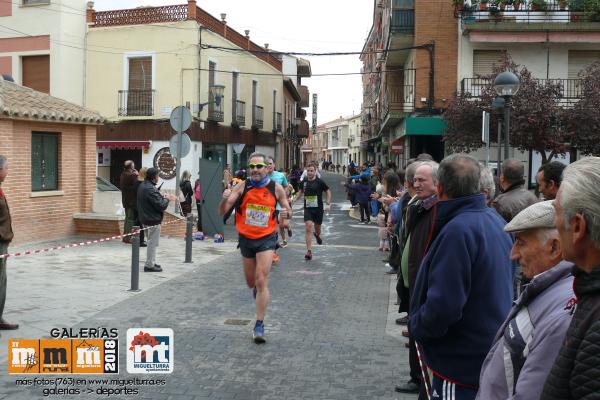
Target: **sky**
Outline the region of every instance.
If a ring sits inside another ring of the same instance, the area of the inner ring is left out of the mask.
[[[243,34],[249,28],[251,40],[260,45],[269,44],[270,49],[289,52],[309,52],[313,53],[361,51],[372,24],[373,0],[197,0],[197,5],[219,19],[221,13],[226,13],[227,25]],[[307,119],[312,125],[312,94],[317,93],[318,97],[317,122],[322,124],[338,118],[360,113],[362,98],[362,82],[360,74],[345,76],[330,76],[303,78],[302,83],[308,86],[311,96],[311,107],[307,109]],[[312,74],[345,73],[359,73],[362,65],[357,55],[351,56],[320,56],[302,57],[311,61]],[[98,11],[160,5],[185,4],[188,0],[96,0],[93,8]]]

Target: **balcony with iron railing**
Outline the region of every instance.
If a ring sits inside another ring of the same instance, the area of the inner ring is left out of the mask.
[[[400,114],[414,112],[415,102],[415,84],[410,85],[396,86],[388,86],[385,94],[382,113],[384,121],[391,114]]]
[[[404,9],[392,8],[391,20],[390,29],[392,33],[404,34],[408,34],[413,35],[415,30],[415,9]]]
[[[537,31],[541,30],[550,31],[579,30],[600,30],[600,6],[594,6],[596,9],[585,9],[583,0],[578,1],[554,0],[524,1],[513,1],[511,5],[501,2],[495,6],[491,3],[481,3],[470,6],[459,6],[456,15],[461,19],[464,30],[514,30],[518,28],[520,30]]]
[[[565,107],[569,107],[580,100],[582,96],[581,79],[536,79],[539,83],[544,84],[548,82],[556,84],[560,84],[561,89],[561,93],[558,101],[561,106]],[[475,98],[481,97],[484,88],[491,84],[491,79],[485,78],[465,78],[461,80],[460,92],[468,97]]]
[[[274,133],[281,132],[282,126],[282,114],[278,112],[274,112],[273,115],[273,131]]]
[[[130,117],[135,116],[154,116],[154,108],[155,90],[118,90],[118,116],[126,116]]]
[[[215,104],[209,104],[208,111],[208,115],[207,119],[210,121],[215,122],[223,122],[224,120],[224,106],[222,102],[219,105]]]
[[[233,100],[232,108],[233,112],[232,117],[232,125],[235,127],[240,127],[245,126],[245,102],[238,100]]]
[[[260,106],[253,106],[252,119],[252,128],[256,130],[264,128],[263,127],[263,118],[264,108]]]

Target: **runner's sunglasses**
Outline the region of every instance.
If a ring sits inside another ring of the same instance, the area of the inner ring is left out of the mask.
[[[261,169],[267,166],[268,165],[260,163],[256,164],[252,163],[248,165],[249,169]]]

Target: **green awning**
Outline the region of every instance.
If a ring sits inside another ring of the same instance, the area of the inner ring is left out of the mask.
[[[422,135],[432,135],[441,136],[446,128],[446,124],[444,120],[440,118],[434,117],[407,117],[406,120],[406,124],[405,135],[409,136]]]

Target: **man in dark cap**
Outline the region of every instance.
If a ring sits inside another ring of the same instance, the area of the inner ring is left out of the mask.
[[[148,168],[145,180],[140,186],[137,193],[137,201],[138,205],[139,219],[143,227],[147,229],[147,257],[144,269],[145,272],[162,272],[161,266],[155,263],[156,259],[156,252],[159,242],[163,214],[169,205],[169,201],[176,201],[176,196],[172,194],[168,194],[162,195],[159,190],[155,187],[158,181],[158,170],[155,168]]]

